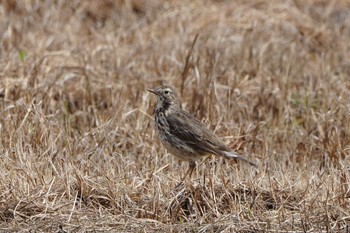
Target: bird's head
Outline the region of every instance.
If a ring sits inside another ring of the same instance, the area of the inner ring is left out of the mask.
[[[176,105],[180,106],[179,99],[179,98],[176,91],[173,87],[167,85],[163,85],[163,86],[158,87],[155,89],[148,89],[148,91],[156,95],[157,97],[157,105],[161,106],[168,105],[173,106],[171,105]]]

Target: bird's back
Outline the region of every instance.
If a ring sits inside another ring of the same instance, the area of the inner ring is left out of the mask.
[[[185,142],[187,146],[191,148],[195,151],[197,151],[204,155],[211,154],[224,155],[223,151],[229,151],[229,148],[213,133],[203,124],[196,118],[189,113],[181,109],[178,109],[167,116],[167,119],[170,133],[174,136]]]

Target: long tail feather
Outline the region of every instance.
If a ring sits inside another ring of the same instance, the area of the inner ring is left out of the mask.
[[[233,152],[223,151],[224,155],[229,158],[236,158],[248,163],[253,166],[256,167],[258,167],[257,164],[254,163],[243,157],[242,157],[239,155]]]

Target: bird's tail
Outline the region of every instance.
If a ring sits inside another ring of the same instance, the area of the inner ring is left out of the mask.
[[[253,166],[256,167],[258,167],[257,164],[254,163],[243,157],[242,157],[239,155],[233,152],[229,151],[223,151],[224,155],[229,158],[236,158],[248,163]]]

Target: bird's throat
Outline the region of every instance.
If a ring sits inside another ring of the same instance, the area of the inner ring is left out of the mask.
[[[158,108],[157,111],[158,113],[161,112],[166,116],[168,116],[173,110],[173,103],[167,102],[164,101]]]

